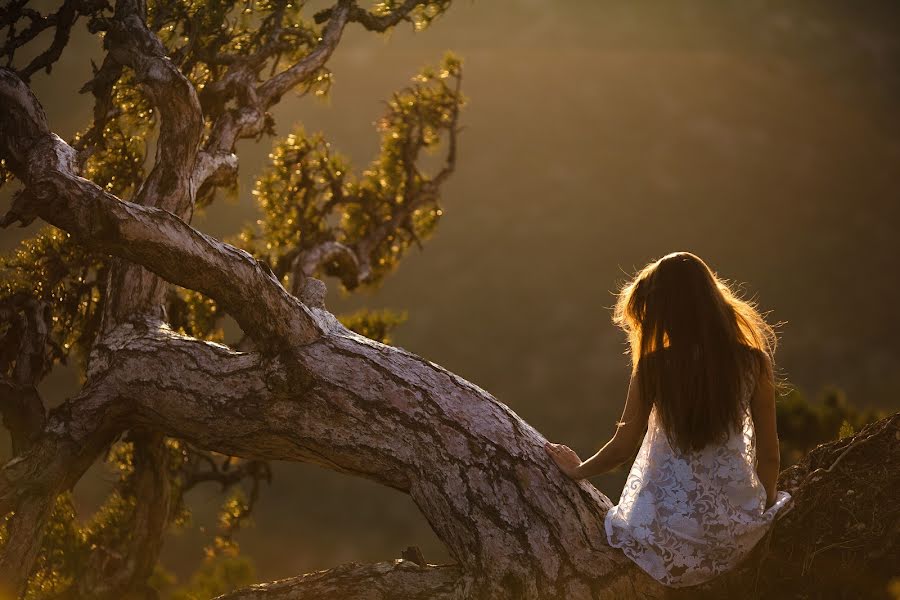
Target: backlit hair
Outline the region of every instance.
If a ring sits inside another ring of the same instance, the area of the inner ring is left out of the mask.
[[[741,426],[740,394],[742,377],[750,370],[757,375],[762,368],[771,377],[777,338],[774,329],[757,309],[755,302],[742,299],[697,256],[688,252],[675,252],[649,263],[620,289],[612,320],[628,334],[633,371],[639,384],[642,398],[649,406],[655,406],[671,446],[685,452],[701,449],[710,443],[724,441],[731,431],[739,431]]]

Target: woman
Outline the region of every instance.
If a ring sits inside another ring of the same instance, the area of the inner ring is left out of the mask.
[[[619,548],[652,577],[671,588],[700,584],[736,566],[764,535],[776,516],[792,496],[775,488],[779,467],[779,447],[776,429],[773,357],[776,343],[775,332],[751,303],[739,299],[699,257],[687,252],[675,252],[647,265],[620,291],[613,320],[629,334],[632,374],[623,414],[611,441],[584,463],[568,446],[546,443],[547,452],[567,475],[577,480],[606,472],[626,461],[641,443],[618,504],[609,510],[604,520],[609,545]]]

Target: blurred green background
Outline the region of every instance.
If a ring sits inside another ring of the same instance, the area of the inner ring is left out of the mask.
[[[332,280],[327,305],[338,313],[361,307],[406,309],[410,319],[392,334],[394,343],[442,365],[485,388],[554,441],[563,441],[587,457],[606,442],[622,409],[628,376],[625,340],[609,320],[614,291],[629,272],[672,250],[695,251],[724,277],[737,282],[783,325],[778,361],[787,379],[814,402],[843,393],[853,405],[897,411],[900,406],[900,326],[897,319],[900,199],[900,5],[893,2],[633,1],[460,0],[429,29],[416,35],[407,27],[381,37],[351,25],[330,64],[335,80],[329,100],[286,97],[274,113],[279,134],[287,134],[294,122],[323,133],[360,168],[378,151],[373,122],[382,114],[385,100],[424,64],[435,63],[450,48],[463,59],[463,89],[470,101],[463,113],[458,169],[445,188],[444,218],[422,252],[413,251],[380,289],[344,298]],[[430,563],[448,560],[444,550],[410,499],[398,492],[303,465],[275,464],[275,482],[264,491],[250,527],[237,537],[261,580],[285,577],[346,562],[390,559],[408,545],[419,545]],[[90,76],[90,58],[99,56],[99,45],[80,25],[66,54],[50,76],[38,75],[32,84],[56,132],[66,138],[89,121],[92,100],[76,91]],[[222,198],[194,218],[193,225],[216,236],[232,235],[257,214],[250,190],[273,140],[241,142],[241,188],[236,198]],[[190,495],[198,526],[169,538],[162,560],[181,579],[196,569],[221,499],[213,488]],[[98,467],[78,485],[77,497],[85,512],[99,502],[113,477]],[[75,373],[60,367],[41,385],[44,396],[56,404],[76,389]],[[592,481],[616,502],[627,472],[625,468]],[[41,224],[1,232],[0,249],[8,250]],[[0,210],[9,206],[9,190],[3,190]]]

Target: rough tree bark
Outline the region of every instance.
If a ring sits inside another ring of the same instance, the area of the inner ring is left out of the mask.
[[[117,198],[79,175],[75,150],[53,133],[36,98],[14,71],[0,69],[0,156],[25,187],[2,224],[40,218],[70,233],[81,244],[115,256],[110,299],[82,392],[45,417],[16,457],[0,469],[0,512],[15,511],[0,558],[0,577],[9,590],[21,590],[38,546],[53,497],[74,484],[110,441],[124,430],[137,431],[145,505],[139,517],[144,532],[111,579],[84,581],[102,597],[120,597],[139,586],[157,554],[168,493],[158,485],[162,436],[175,436],[201,448],[247,458],[301,461],[372,480],[409,494],[453,556],[453,565],[426,565],[400,559],[366,566],[355,564],[231,592],[227,599],[272,598],[663,598],[667,591],[606,543],[601,523],[612,502],[589,483],[569,481],[546,456],[542,435],[483,389],[413,353],[373,341],[344,328],[323,305],[324,283],[310,277],[291,295],[267,267],[247,253],[193,229],[189,222],[195,195],[210,177],[235,168],[234,141],[259,130],[267,108],[328,58],[348,20],[371,28],[388,27],[350,2],[342,0],[321,18],[329,20],[318,51],[259,87],[236,70],[232,84],[252,88],[243,107],[227,112],[201,144],[199,103],[191,85],[167,60],[143,21],[139,3],[119,2],[107,38],[110,59],[135,71],[162,115],[161,143],[154,170],[133,202]],[[777,594],[772,582],[796,587],[825,580],[828,572],[809,565],[846,558],[851,539],[869,541],[866,566],[873,581],[883,582],[897,563],[900,452],[897,414],[845,440],[825,446],[782,475],[779,485],[795,494],[796,503],[744,567],[694,593],[714,594],[763,588]],[[169,283],[197,290],[215,299],[254,341],[256,351],[246,353],[172,332],[158,307]],[[297,260],[307,274],[318,257],[355,250],[324,246]],[[849,488],[853,490],[856,521],[842,516]],[[842,499],[821,503],[839,490]]]

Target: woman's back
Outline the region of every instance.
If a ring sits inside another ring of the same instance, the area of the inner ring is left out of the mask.
[[[698,257],[690,252],[673,252],[643,267],[619,292],[612,320],[628,334],[632,372],[622,417],[611,440],[585,462],[570,447],[547,443],[547,449],[559,467],[576,480],[605,472],[623,462],[640,445],[618,505],[607,511],[605,527],[610,545],[619,548],[653,577],[669,586],[680,587],[702,583],[737,565],[763,536],[791,495],[776,490],[780,461],[776,427],[774,359],[777,336],[753,302],[743,300]]]
[[[610,545],[619,548],[654,578],[669,586],[678,587],[698,584],[732,568],[744,558],[765,533],[777,513],[791,497],[787,492],[779,491],[774,504],[766,510],[766,492],[756,472],[756,438],[750,402],[757,382],[757,369],[748,369],[740,382],[742,426],[724,442],[710,444],[698,451],[684,452],[672,447],[662,427],[655,406],[651,411],[644,438],[629,474],[618,505],[610,509],[606,516],[605,527]]]

